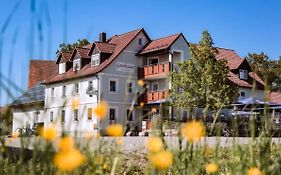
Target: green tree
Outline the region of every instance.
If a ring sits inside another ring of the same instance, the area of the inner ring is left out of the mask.
[[[60,52],[63,51],[61,52],[69,51],[71,52],[72,51],[76,48],[74,47],[80,47],[84,46],[88,44],[90,44],[90,42],[86,39],[78,39],[78,41],[74,43],[70,44],[63,43],[59,45],[59,51],[58,49],[56,53]]]
[[[271,90],[281,90],[281,58],[280,56],[279,60],[270,60],[268,56],[263,52],[259,53],[249,53],[247,57],[246,55],[246,58],[250,65],[253,71],[255,71],[262,79],[266,81],[267,84]]]
[[[216,110],[220,109],[224,107],[230,103],[235,99],[237,92],[237,88],[233,84],[229,83],[228,76],[229,68],[228,68],[226,60],[217,61],[215,57],[216,51],[212,46],[213,45],[213,41],[210,34],[206,31],[203,31],[201,40],[198,45],[190,44],[191,58],[179,64],[179,69],[172,71],[170,77],[172,82],[171,93],[172,101],[172,105],[186,110],[191,111],[197,108],[204,108],[204,117],[206,117],[208,110]]]

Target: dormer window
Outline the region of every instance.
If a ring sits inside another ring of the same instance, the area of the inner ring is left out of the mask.
[[[73,71],[77,71],[81,69],[81,60],[80,59],[76,59],[74,60],[73,61]]]
[[[66,71],[66,63],[59,63],[59,74],[64,74]]]
[[[240,69],[239,72],[239,78],[245,80],[249,79],[248,78],[248,71],[246,70]]]
[[[141,45],[142,47],[143,43],[143,38],[138,38],[138,45]]]
[[[100,53],[96,54],[93,54],[92,57],[91,62],[92,66],[95,66],[100,64]]]

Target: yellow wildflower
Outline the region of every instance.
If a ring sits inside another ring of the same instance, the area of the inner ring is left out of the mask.
[[[75,98],[73,100],[72,98],[71,104],[73,110],[74,108],[74,110],[79,108],[80,100],[79,98]]]
[[[58,133],[57,135],[57,130],[55,126],[50,126],[48,127],[44,128],[46,129],[41,128],[43,129],[40,129],[40,136],[44,138],[48,141],[52,141],[53,140],[57,137]]]
[[[148,138],[148,140],[146,144],[147,149],[151,152],[155,152],[153,153],[161,151],[163,149],[163,145],[162,140],[158,137],[152,137]]]
[[[152,108],[151,112],[154,113],[158,112],[157,111],[157,109],[156,108]]]
[[[139,86],[143,87],[144,85],[144,81],[142,80],[138,80],[138,82],[137,82]]]
[[[205,168],[207,173],[209,174],[217,172],[219,167],[218,166],[218,165],[214,163],[210,163],[206,165]]]
[[[248,168],[247,175],[262,175],[262,173],[260,169],[256,167],[253,167],[249,169]]]
[[[99,119],[104,119],[107,113],[108,108],[108,104],[106,102],[102,101],[101,101],[93,111],[97,116]]]
[[[123,139],[122,138],[118,138],[116,142],[118,146],[119,145],[123,145]]]
[[[144,102],[140,102],[140,107],[144,107]]]
[[[150,155],[150,161],[153,166],[157,169],[165,169],[172,165],[173,160],[173,156],[171,152],[167,151],[161,151],[155,154]]]
[[[113,125],[109,125],[106,129],[106,133],[110,136],[116,136],[114,137],[118,136],[122,136],[123,134],[123,129],[122,125],[118,124],[111,124]]]
[[[103,164],[103,168],[104,170],[108,169],[108,164],[106,163]]]
[[[192,143],[195,142],[199,141],[201,137],[203,137],[205,133],[205,129],[202,123],[203,122],[199,122],[194,120],[190,122],[184,124],[183,128],[181,129],[181,133],[183,137],[187,139],[188,141]]]
[[[73,150],[74,148],[74,142],[73,138],[68,136],[69,137],[66,137],[62,138],[59,142],[59,150],[63,152],[69,152]]]
[[[12,134],[12,138],[16,138],[19,137],[20,134],[17,132],[13,132]]]
[[[85,161],[85,157],[81,154],[79,150],[75,149],[71,150],[73,151],[65,152],[58,152],[54,157],[54,163],[60,170],[65,171],[71,171],[78,167]]]

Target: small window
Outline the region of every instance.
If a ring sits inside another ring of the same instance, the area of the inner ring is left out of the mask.
[[[34,114],[34,123],[38,123],[39,121],[39,116],[40,112],[38,111],[37,110]]]
[[[133,114],[132,116],[133,113],[134,112],[129,109],[127,109],[127,121],[133,121]]]
[[[243,91],[240,92],[240,97],[245,97],[245,92]]]
[[[93,111],[92,108],[88,108],[88,120],[92,120],[92,115]]]
[[[55,88],[53,88],[55,87],[51,88],[51,97],[54,97],[54,92]]]
[[[248,78],[248,71],[246,70],[240,69],[239,71],[239,75],[240,79],[247,80]]]
[[[116,109],[114,108],[110,108],[109,115],[109,120],[112,120],[110,121],[115,120],[116,116]]]
[[[138,40],[138,45],[143,45],[143,40],[144,39],[140,38]]]
[[[77,71],[81,69],[81,60],[80,59],[76,59],[74,60],[73,61],[73,71]]]
[[[61,122],[65,122],[65,110],[62,110],[61,113]]]
[[[75,94],[79,94],[79,83],[76,83],[74,88],[76,88],[74,90]]]
[[[50,114],[50,122],[53,122],[53,111],[51,111]]]
[[[117,90],[117,82],[114,80],[110,80],[110,92],[116,92]]]
[[[92,62],[91,60],[92,66],[95,66],[100,64],[100,54],[99,53],[97,54],[92,55]]]
[[[150,90],[154,91],[158,91],[159,90],[159,86],[158,83],[154,83],[153,85],[152,83],[152,89]]]
[[[78,109],[75,109],[74,112],[74,121],[77,122],[78,120],[78,111],[79,113]]]
[[[64,74],[66,70],[66,63],[59,63],[59,74]]]
[[[65,97],[66,95],[66,86],[62,86],[62,96]]]
[[[127,93],[132,93],[133,91],[133,82],[127,82]]]

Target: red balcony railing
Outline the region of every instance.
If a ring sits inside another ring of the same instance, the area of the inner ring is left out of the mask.
[[[169,72],[170,70],[170,66],[169,62],[162,62],[164,63],[160,63],[155,65],[148,65],[141,68],[139,68],[139,78],[154,78],[166,76]]]
[[[159,91],[151,91],[144,94],[139,98],[139,102],[149,103],[168,98],[169,94],[169,90],[161,90]]]

